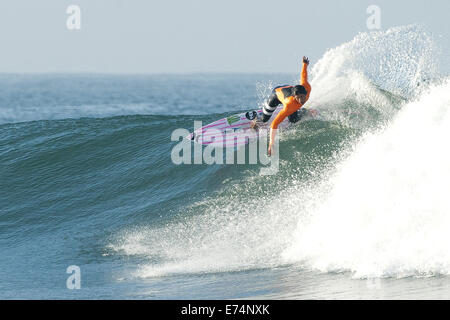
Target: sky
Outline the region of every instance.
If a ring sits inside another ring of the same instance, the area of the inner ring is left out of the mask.
[[[424,26],[427,31],[440,36],[445,45],[450,42],[450,22],[448,18],[450,4],[448,0],[369,1],[361,0],[294,1],[246,0],[77,0],[2,0],[0,4],[0,38],[2,43],[0,53],[0,73],[64,72],[125,73],[179,73],[202,72],[296,73],[302,55],[308,55],[312,61],[317,61],[326,51],[352,39],[358,32],[369,32],[366,22],[370,15],[366,11],[370,5],[377,5],[380,9],[381,31],[391,27],[416,23]],[[69,15],[66,11],[70,5],[78,5],[81,11],[81,29],[69,30],[66,24]]]

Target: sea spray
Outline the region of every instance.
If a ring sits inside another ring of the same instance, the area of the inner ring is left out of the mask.
[[[338,165],[336,174],[327,181],[332,190],[324,203],[313,212],[310,223],[299,224],[290,248],[283,253],[285,261],[300,261],[310,267],[326,272],[351,271],[354,277],[386,277],[425,276],[450,273],[450,202],[447,194],[450,189],[450,150],[448,142],[450,138],[450,81],[445,81],[442,85],[434,86],[419,99],[406,105],[389,127],[377,133],[368,134],[355,145],[353,154]]]

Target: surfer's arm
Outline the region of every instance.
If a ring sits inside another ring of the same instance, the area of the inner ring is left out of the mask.
[[[308,81],[308,73],[307,69],[309,64],[309,60],[307,57],[303,57],[303,64],[301,74],[300,85],[301,85],[305,88],[307,92],[306,97],[306,101],[308,100],[311,92],[311,86]]]
[[[284,107],[278,114],[273,121],[270,127],[270,136],[268,154],[271,155],[271,149],[273,144],[275,140],[276,133],[278,128],[278,125],[288,116],[293,112],[288,112],[288,108]]]
[[[309,86],[308,79],[308,75],[307,68],[309,64],[309,60],[307,57],[303,57],[303,63],[302,68],[300,81],[300,85],[303,85],[308,84]]]
[[[268,150],[268,155],[271,156],[273,143],[274,143],[277,130],[277,129],[270,128],[270,138]]]

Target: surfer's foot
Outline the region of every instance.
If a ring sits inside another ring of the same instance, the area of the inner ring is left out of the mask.
[[[251,124],[251,129],[258,130],[259,128],[259,126],[257,122],[257,119],[254,119]]]

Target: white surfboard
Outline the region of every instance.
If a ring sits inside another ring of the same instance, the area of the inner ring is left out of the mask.
[[[252,123],[255,118],[262,118],[262,110],[253,110],[246,112],[233,115],[216,121],[200,128],[191,133],[187,138],[197,143],[204,145],[208,145],[228,147],[232,146],[237,147],[247,144],[253,139],[257,139],[259,134],[257,130],[251,128]],[[283,106],[279,106],[273,113],[270,119],[265,123],[260,123],[258,120],[258,129],[269,129],[272,122],[280,111],[282,110]],[[309,112],[306,112],[299,121],[294,124],[290,122],[288,118],[284,119],[277,128],[285,128],[298,123],[307,118],[310,118]]]

